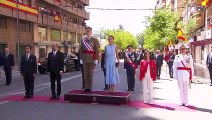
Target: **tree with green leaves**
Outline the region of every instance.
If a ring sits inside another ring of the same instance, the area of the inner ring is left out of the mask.
[[[137,48],[138,44],[138,42],[135,36],[129,32],[124,30],[124,29],[120,29],[112,30],[107,29],[103,30],[105,36],[108,37],[109,35],[113,35],[115,39],[115,43],[119,48],[119,49],[123,50],[126,49],[127,45],[133,45],[134,48]],[[123,28],[123,26],[121,27]]]
[[[149,21],[148,21],[150,24],[147,28],[144,33],[144,48],[150,49],[152,50],[161,49],[163,46],[168,44],[170,40],[173,42],[176,40],[177,33],[175,29],[175,23],[177,22],[178,18],[177,14],[174,12],[168,9],[160,9],[155,11],[153,16],[149,18]]]
[[[144,48],[150,49],[151,50],[162,49],[164,46],[169,44],[170,42],[175,43],[177,40],[178,42],[177,35],[177,29],[178,27],[182,29],[187,38],[191,37],[193,32],[194,32],[196,25],[196,20],[193,18],[192,17],[187,20],[183,22],[182,23],[182,19],[179,16],[178,17],[176,12],[170,10],[170,9],[162,8],[164,9],[159,9],[155,11],[153,16],[148,19],[149,25],[144,32]]]

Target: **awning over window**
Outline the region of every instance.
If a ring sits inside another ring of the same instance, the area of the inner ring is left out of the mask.
[[[212,44],[212,37],[211,39],[207,39],[199,41],[195,41],[190,43],[191,46],[201,46],[205,45]]]

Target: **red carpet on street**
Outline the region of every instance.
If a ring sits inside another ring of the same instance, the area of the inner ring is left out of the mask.
[[[197,111],[195,106],[190,106],[186,107],[178,105],[179,104],[169,103],[160,103],[146,104],[142,101],[130,101],[128,105],[126,106],[128,107],[139,108],[143,108],[143,109],[147,108],[156,109],[164,109],[172,111],[184,111],[193,112]],[[13,101],[30,102],[44,102],[61,103],[68,103],[63,100],[63,97],[60,98],[60,100],[52,100],[48,99],[51,97],[47,96],[35,96],[32,98],[23,98],[23,96],[6,96],[8,97],[0,98],[0,101]]]

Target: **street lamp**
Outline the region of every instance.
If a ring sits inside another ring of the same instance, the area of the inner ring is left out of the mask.
[[[20,59],[19,61],[20,57],[19,49],[20,47],[20,40],[19,25],[19,3],[18,5],[19,1],[20,0],[16,0],[16,48],[17,62],[16,60],[18,68],[20,68],[20,61],[19,63]]]

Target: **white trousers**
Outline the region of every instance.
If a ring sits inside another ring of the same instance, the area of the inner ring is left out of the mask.
[[[185,104],[185,106],[188,106],[188,95],[189,81],[178,80],[178,84],[180,93],[181,104]]]
[[[151,78],[147,78],[147,79],[144,78],[142,82],[143,84],[143,93],[144,103],[150,103],[151,104],[153,100],[153,82]]]

